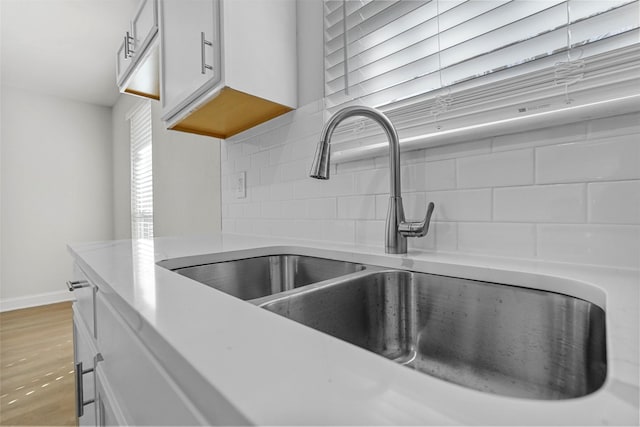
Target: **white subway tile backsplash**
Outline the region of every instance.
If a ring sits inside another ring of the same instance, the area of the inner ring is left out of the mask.
[[[472,188],[512,186],[533,184],[534,180],[533,167],[533,149],[509,151],[478,156],[468,157],[457,159],[457,184],[459,188]]]
[[[376,246],[383,247],[385,243],[385,221],[380,221],[360,220],[356,222],[356,243],[371,246]]]
[[[353,174],[334,175],[328,180],[321,180],[309,178],[293,182],[294,198],[335,197],[350,195],[354,195],[355,183]]]
[[[385,168],[386,169],[377,169],[362,171],[354,173],[355,181],[355,190],[356,194],[388,194],[390,190],[390,176],[389,169]]]
[[[278,166],[269,166],[267,167],[259,168],[260,172],[260,184],[267,185],[274,184],[281,181],[282,173],[282,168]]]
[[[376,202],[376,219],[383,220],[386,218],[388,208],[389,198],[388,193],[383,195],[379,195],[375,196]]]
[[[410,151],[406,151],[401,153],[400,160],[400,165],[404,166],[416,164],[422,164],[425,160],[424,150],[414,150]],[[390,162],[388,153],[386,155],[373,158],[375,168],[389,168]]]
[[[404,193],[402,197],[405,216],[406,220],[422,220],[426,213],[429,200],[428,201],[424,193]],[[386,219],[390,197],[387,193],[383,195],[376,195],[375,218],[381,220]]]
[[[640,263],[640,142],[640,113],[578,123],[402,153],[401,158],[402,197],[407,221],[422,219],[428,202],[434,201],[436,207],[427,237],[408,239],[409,250],[445,251],[638,268]],[[309,179],[308,174],[326,113],[318,102],[222,142],[221,173],[222,231],[383,246],[390,186],[388,156],[332,165],[330,181]],[[247,199],[236,199],[229,182],[234,173],[246,171]],[[357,145],[372,143],[369,137],[353,143]]]
[[[431,251],[448,252],[456,251],[457,247],[457,224],[450,222],[432,222],[427,235],[420,238],[408,238],[408,247],[418,249]]]
[[[231,218],[240,218],[245,217],[245,212],[244,205],[240,204],[230,204],[228,207],[228,216]]]
[[[458,223],[458,244],[457,251],[464,252],[476,253],[484,255],[499,255],[509,257],[516,257],[531,258],[535,256],[535,226],[531,224],[487,223]]]
[[[640,179],[640,145],[638,141],[638,135],[629,135],[605,140],[565,144],[548,147],[541,147],[536,149],[536,183],[542,183],[583,182],[634,179]]]
[[[415,221],[423,219],[426,213],[427,209],[427,204],[426,197],[424,193],[406,193],[402,195],[405,218],[408,220]],[[388,208],[388,197],[387,202],[385,208]],[[386,219],[386,212],[385,217]]]
[[[318,134],[322,131],[324,123],[324,116],[322,111],[311,114],[301,114],[299,119],[292,122],[291,124],[284,128],[285,132],[284,133],[282,142],[289,141],[295,142],[296,141],[313,134]]]
[[[596,138],[600,138],[609,137],[617,135],[640,134],[640,113],[634,113],[599,119],[593,120],[588,123],[588,137],[593,139]]]
[[[524,187],[498,188],[494,190],[494,221],[503,222],[533,222],[537,223],[544,222],[582,223],[586,221],[586,197],[585,184],[562,184],[558,185],[545,185]]]
[[[278,201],[265,201],[261,203],[260,217],[265,218],[281,218],[283,213],[282,210],[282,204]]]
[[[307,218],[308,212],[307,206],[308,202],[305,198],[301,200],[282,200],[282,209],[286,218],[301,219]]]
[[[432,161],[448,159],[454,159],[464,157],[490,153],[492,140],[490,139],[486,139],[482,140],[441,146],[430,148],[424,150],[425,161]]]
[[[589,223],[595,223],[624,224],[640,224],[640,181],[635,180],[633,181],[595,183],[588,184],[588,189]]]
[[[376,211],[375,196],[370,195],[367,196],[340,197],[337,201],[337,212],[338,218],[345,219],[357,219],[370,220],[376,218]]]
[[[288,144],[276,147],[275,147],[265,152],[268,156],[270,165],[277,165],[289,162],[293,160],[292,151],[292,144]]]
[[[426,186],[425,190],[429,191],[453,189],[456,188],[456,164],[455,160],[446,160],[442,161],[427,162],[423,166],[426,170]]]
[[[442,161],[438,161],[405,166],[401,170],[402,192],[428,191],[454,189],[456,186],[456,176],[455,172],[456,168],[454,160],[446,160]]]
[[[242,156],[243,147],[242,144],[235,144],[228,141],[224,141],[223,143],[226,148],[227,155],[227,159],[230,160],[234,160]]]
[[[582,140],[586,138],[587,130],[587,122],[576,123],[540,129],[519,133],[498,136],[493,138],[492,149],[494,152],[534,147],[541,146],[554,145],[567,142]]]
[[[492,195],[490,189],[482,189],[478,190],[467,190],[426,192],[426,202],[434,202],[435,207],[432,220],[437,221],[490,221],[492,216]]]
[[[271,192],[271,200],[289,200],[293,198],[293,182],[283,182],[281,183],[274,184],[270,186]]]
[[[322,220],[321,223],[322,237],[321,235],[320,240],[348,243],[353,243],[355,240],[355,221],[349,220]]]
[[[259,169],[253,170],[255,169],[245,170],[245,182],[247,187],[250,187],[260,185],[260,173]]]
[[[291,148],[291,154],[292,160],[307,159],[310,169],[311,165],[311,162],[315,152],[319,138],[319,132],[310,136],[294,141],[290,144]]]
[[[260,152],[257,152],[251,155],[250,154],[251,164],[251,168],[255,170],[255,169],[259,169],[264,167],[269,166],[269,151],[264,151]]]
[[[250,203],[245,203],[241,204],[241,205],[243,209],[242,217],[247,218],[251,218],[257,216],[257,213],[260,212],[261,207],[260,202],[248,202]]]
[[[237,172],[249,170],[251,167],[251,159],[248,155],[247,157],[240,157],[235,159],[234,162],[234,167],[233,172]]]
[[[338,174],[355,172],[365,170],[374,169],[375,167],[374,159],[365,159],[349,162],[343,163],[335,165],[335,169]],[[310,163],[309,166],[310,169]]]
[[[261,148],[260,143],[260,139],[255,139],[257,140],[245,141],[242,145],[242,155],[245,156],[249,156],[251,155],[259,152]]]
[[[306,220],[296,219],[290,222],[291,237],[302,239],[320,240],[322,236],[322,230],[320,226],[320,222],[316,220]]]
[[[321,199],[311,199],[307,201],[307,213],[306,217],[312,219],[332,219],[336,218],[337,214],[337,203],[335,198],[323,198]]]
[[[255,186],[249,187],[247,189],[247,193],[251,201],[266,201],[270,200],[271,194],[271,189],[269,185],[260,184]]]
[[[538,225],[538,257],[545,260],[561,261],[588,264],[606,265],[615,267],[640,268],[640,226],[596,225]]]
[[[282,181],[290,181],[306,179],[310,179],[308,174],[310,169],[309,162],[305,161],[296,161],[280,165],[281,171],[281,175],[280,177]]]

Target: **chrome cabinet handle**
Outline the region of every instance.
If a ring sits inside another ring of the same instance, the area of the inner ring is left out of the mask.
[[[133,42],[133,38],[127,30],[125,37],[124,35],[124,58],[125,60],[132,57],[134,52],[131,46]]]
[[[88,405],[95,402],[95,399],[91,399],[87,401],[84,400],[83,381],[83,375],[89,373],[94,372],[94,368],[83,370],[83,364],[84,363],[80,362],[76,364],[75,374],[76,380],[76,414],[78,418],[82,417],[84,414],[84,406]]]
[[[205,74],[207,69],[209,70],[213,70],[213,66],[205,64],[205,47],[208,46],[212,46],[212,42],[205,39],[205,33],[201,31],[201,74]]]
[[[407,237],[422,237],[426,235],[428,231],[431,217],[435,206],[433,202],[430,202],[427,209],[427,212],[423,221],[411,222],[401,222],[398,227],[398,231],[403,235]]]
[[[66,284],[68,288],[69,291],[72,292],[77,289],[88,287],[92,286],[91,285],[88,281],[84,280],[79,280],[75,281],[67,281]]]

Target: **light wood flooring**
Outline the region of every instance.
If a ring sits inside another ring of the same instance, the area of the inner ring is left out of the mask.
[[[76,425],[75,410],[72,315],[71,302],[57,304],[0,313],[0,425]]]

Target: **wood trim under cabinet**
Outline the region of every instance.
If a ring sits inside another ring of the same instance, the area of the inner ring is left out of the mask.
[[[252,95],[228,87],[224,87],[219,94],[197,109],[192,112],[182,120],[170,129],[225,139],[267,121],[293,110],[292,108]]]

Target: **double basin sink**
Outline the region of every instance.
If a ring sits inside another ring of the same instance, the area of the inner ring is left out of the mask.
[[[601,387],[606,377],[605,313],[600,307],[582,299],[561,294],[515,286],[387,268],[339,260],[284,254],[230,260],[219,262],[206,262],[205,258],[179,258],[158,262],[160,266],[307,326],[372,352],[422,373],[477,390],[513,397],[552,400],[576,398],[592,393]]]

